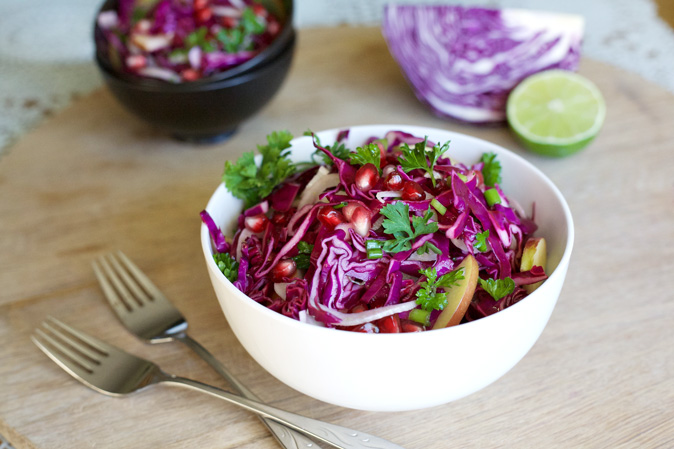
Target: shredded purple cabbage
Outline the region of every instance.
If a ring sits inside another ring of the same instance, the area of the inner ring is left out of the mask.
[[[578,67],[584,24],[581,16],[512,9],[492,9],[445,5],[387,5],[384,12],[382,30],[390,51],[418,98],[437,115],[475,123],[501,122],[505,120],[505,107],[508,94],[523,78],[540,71],[555,68],[575,71]]]
[[[177,83],[201,79],[234,67],[254,57],[277,37],[281,28],[280,20],[261,4],[252,0],[214,0],[202,1],[162,0],[149,2],[138,0],[118,0],[117,8],[103,11],[98,15],[96,44],[100,55],[115,69],[125,73]]]
[[[401,195],[378,198],[370,192],[395,192],[385,177],[381,176],[368,192],[361,191],[353,182],[360,167],[337,157],[315,140],[313,144],[331,158],[332,164],[321,170],[311,167],[293,175],[283,182],[264,200],[241,213],[236,231],[229,245],[206,211],[201,215],[210,232],[215,251],[228,253],[239,262],[238,278],[233,284],[255,301],[290,318],[307,321],[306,316],[325,326],[360,332],[391,332],[392,328],[402,332],[430,329],[440,313],[436,310],[430,314],[430,322],[419,324],[410,319],[411,311],[421,308],[416,300],[424,277],[420,271],[433,267],[439,277],[451,272],[470,254],[476,258],[482,279],[513,279],[514,290],[498,301],[479,285],[463,321],[479,319],[516,303],[527,295],[524,286],[543,281],[548,277],[542,267],[536,266],[522,273],[519,268],[524,246],[536,229],[535,223],[510,206],[511,202],[498,184],[494,185],[504,200],[499,204],[488,205],[484,193],[488,187],[484,184],[482,161],[467,165],[451,161],[446,153],[435,165],[436,186],[421,168],[403,172],[400,164],[401,144],[413,145],[424,140],[397,130],[385,135],[382,173],[397,171],[409,182],[420,185],[426,198],[415,200],[406,198],[405,189],[397,190]],[[402,201],[409,209],[410,217],[422,217],[430,210],[434,211],[430,220],[437,223],[437,231],[415,237],[407,250],[370,257],[369,246],[391,239],[382,225],[382,207]],[[339,174],[339,184],[315,195],[305,207],[296,207],[312,189],[305,189],[307,184],[330,174]],[[247,227],[247,218],[266,216],[265,229],[253,231]],[[478,248],[479,239],[486,233],[485,248]],[[438,203],[445,209],[442,213],[434,209]],[[340,139],[346,139],[348,132],[341,132]],[[383,320],[394,320],[394,326]],[[370,142],[382,140],[373,137]]]

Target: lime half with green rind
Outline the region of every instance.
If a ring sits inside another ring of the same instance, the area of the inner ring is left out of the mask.
[[[573,154],[584,148],[597,136],[604,122],[606,111],[604,99],[596,85],[586,78],[576,73],[563,70],[549,70],[538,73],[526,78],[510,93],[507,103],[507,117],[510,127],[526,147],[532,151],[546,156],[561,157]]]

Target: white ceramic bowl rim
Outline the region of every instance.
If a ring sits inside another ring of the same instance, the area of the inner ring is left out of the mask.
[[[361,125],[348,127],[336,128],[315,132],[318,135],[336,133],[342,130],[360,130],[369,129],[389,131],[394,130],[401,130],[416,135],[423,135],[435,132],[445,134],[450,134],[486,147],[497,153],[508,153],[526,167],[537,174],[555,196],[561,205],[564,218],[567,225],[566,243],[561,258],[553,271],[549,275],[548,280],[566,275],[557,271],[557,266],[567,266],[572,252],[574,240],[574,227],[570,208],[560,191],[544,173],[524,158],[501,146],[479,138],[447,130],[419,126],[401,125]],[[494,314],[476,320],[463,323],[457,326],[422,332],[395,334],[384,333],[376,334],[370,334],[342,331],[344,338],[400,338],[400,334],[408,336],[403,338],[432,338],[433,334],[440,332],[449,333],[458,331],[466,326],[485,325],[490,321],[506,314],[513,313],[526,302],[534,301],[539,296],[545,294],[547,280],[535,291],[517,303]],[[340,332],[335,329],[304,323],[271,310],[251,299],[237,288],[220,272],[221,280],[225,283],[231,285],[232,289],[242,301],[248,301],[252,307],[258,307],[260,312],[275,320],[281,320],[286,326],[301,326],[304,332]],[[212,245],[208,229],[202,222],[201,229],[201,241],[203,250],[210,268],[219,271],[212,256]],[[207,211],[212,210],[218,191],[225,190],[224,184],[220,184],[206,206]],[[309,136],[301,136],[293,139],[292,144],[311,139]]]

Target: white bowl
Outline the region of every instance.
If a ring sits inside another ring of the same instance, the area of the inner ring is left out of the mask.
[[[201,229],[201,242],[210,278],[227,321],[242,345],[259,364],[279,380],[298,391],[317,399],[340,406],[371,411],[400,411],[418,409],[444,404],[480,390],[503,376],[531,349],[546,325],[559,296],[566,275],[574,239],[573,225],[569,207],[559,191],[545,175],[526,160],[499,146],[473,137],[443,130],[412,126],[376,125],[351,127],[347,147],[354,148],[372,136],[383,136],[388,130],[402,130],[438,142],[451,141],[449,155],[454,159],[469,164],[477,162],[484,152],[495,152],[502,166],[503,189],[509,197],[518,201],[530,215],[533,202],[536,210],[537,235],[547,238],[549,277],[535,292],[516,304],[491,316],[450,328],[417,333],[387,334],[367,334],[342,331],[305,324],[272,311],[252,300],[232,285],[218,269],[213,259],[209,233],[204,225]],[[205,208],[227,236],[233,234],[243,204],[220,185]],[[292,160],[309,161],[314,148],[309,137],[300,137],[292,141]],[[339,129],[317,132],[322,142],[334,142]],[[440,379],[432,384],[419,386],[418,379]]]

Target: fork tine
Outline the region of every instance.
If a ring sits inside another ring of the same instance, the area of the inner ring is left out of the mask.
[[[50,316],[41,325],[48,333],[39,328],[35,329],[35,334],[31,337],[33,341],[42,351],[63,368],[81,377],[92,374],[96,365],[100,365],[102,356],[108,355],[103,344]]]
[[[143,289],[136,279],[135,279],[129,274],[129,270],[122,266],[115,254],[109,253],[107,257],[112,267],[128,289],[132,290],[134,296],[141,305],[151,299],[150,292]]]
[[[80,331],[49,315],[43,323],[43,326],[58,335],[63,339],[67,341],[75,348],[94,360],[100,361],[101,357],[109,355],[110,351],[112,347],[106,343]],[[56,327],[61,328],[56,330]]]
[[[117,273],[110,264],[110,263],[105,257],[101,256],[98,261],[102,270],[102,274],[106,277],[111,288],[107,291],[105,291],[107,297],[109,292],[117,301],[122,301],[126,306],[128,311],[132,311],[136,307],[142,304],[140,300],[135,298],[126,286],[122,281]]]
[[[84,358],[80,355],[72,351],[53,337],[38,328],[31,337],[32,341],[50,358],[60,366],[65,369],[70,371],[77,375],[82,377],[92,373],[94,368],[91,361]]]
[[[131,306],[127,305],[126,302],[121,299],[113,287],[111,283],[102,270],[100,263],[95,260],[92,263],[92,267],[106,298],[109,303],[117,313],[125,314],[131,311]]]
[[[142,286],[145,291],[149,293],[152,298],[163,295],[157,286],[126,256],[122,251],[117,251],[117,254],[127,269],[133,276]]]

